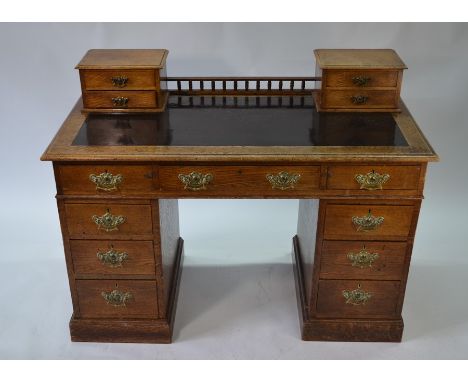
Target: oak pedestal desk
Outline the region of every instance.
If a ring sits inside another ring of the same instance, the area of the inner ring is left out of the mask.
[[[373,112],[318,113],[315,107],[313,92],[307,84],[317,78],[167,78],[169,84],[167,108],[163,113],[127,114],[95,114],[82,111],[81,98],[41,158],[52,162],[57,186],[57,199],[73,306],[70,328],[72,341],[171,343],[183,257],[183,242],[179,234],[177,198],[300,198],[297,234],[293,239],[293,263],[302,340],[372,341],[401,341],[403,328],[402,309],[413,243],[422,198],[427,163],[438,158],[402,102],[401,113]],[[208,88],[191,86],[196,81],[211,84]],[[236,81],[235,89],[226,89],[226,81]],[[268,89],[261,90],[260,81],[268,81]],[[247,83],[241,90],[237,82]],[[273,89],[272,81],[280,85]]]

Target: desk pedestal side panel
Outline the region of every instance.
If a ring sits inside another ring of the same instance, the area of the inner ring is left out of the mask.
[[[414,237],[421,201],[420,199],[386,199],[381,198],[351,199],[321,199],[318,206],[316,201],[305,199],[300,202],[298,226],[298,233],[293,240],[293,260],[300,320],[303,340],[338,341],[364,341],[397,342],[401,341],[403,330],[403,322],[401,315]]]
[[[90,196],[88,192],[79,193],[80,188],[75,189],[72,197],[59,192],[73,185],[60,175],[59,166],[55,166],[58,192],[57,199],[73,306],[73,315],[70,322],[70,332],[72,341],[171,343],[183,252],[183,242],[179,235],[178,205],[176,199],[145,199],[122,195],[109,195],[102,193],[97,196]]]

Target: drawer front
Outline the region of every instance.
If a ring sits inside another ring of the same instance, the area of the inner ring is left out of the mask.
[[[354,87],[358,88],[373,87],[396,87],[398,83],[398,71],[376,70],[326,70],[325,74],[326,76],[326,87]]]
[[[67,225],[70,236],[75,237],[80,237],[88,235],[93,236],[103,236],[117,237],[121,235],[137,235],[152,234],[152,217],[150,205],[130,205],[107,203],[86,204],[82,203],[65,203],[65,210],[67,218]]]
[[[387,190],[417,190],[421,171],[420,166],[389,166],[385,165],[367,166],[343,166],[337,165],[328,167],[327,178],[327,189],[344,190],[360,190],[365,193],[378,193]]]
[[[76,277],[91,275],[155,275],[155,261],[152,241],[121,241],[83,240],[70,240],[70,244],[74,270]]]
[[[81,70],[80,73],[82,81],[83,90],[155,90],[159,89],[159,75],[158,71],[152,70]]]
[[[87,91],[83,93],[83,103],[85,108],[98,109],[100,108],[105,109],[117,109],[150,108],[154,108],[158,106],[157,101],[157,95],[155,91]]]
[[[159,178],[162,191],[181,193],[192,196],[220,195],[245,197],[250,196],[290,196],[307,194],[308,191],[319,189],[320,170],[319,166],[221,166],[217,167],[203,166],[161,166],[159,170]]]
[[[150,193],[155,191],[153,172],[152,166],[148,165],[64,165],[58,167],[61,192],[66,195],[132,195]]]
[[[387,280],[400,280],[403,275],[403,269],[405,261],[407,244],[404,242],[381,242],[341,241],[324,241],[322,247],[320,274],[320,278],[325,279],[364,279]]]
[[[85,318],[158,318],[158,310],[157,283],[153,281],[113,280],[76,280],[76,286],[79,304],[80,317]]]
[[[327,90],[323,92],[322,99],[322,106],[330,108],[345,108],[349,109],[358,108],[394,108],[398,107],[398,99],[396,91],[392,90],[379,90],[357,89],[355,90]]]
[[[399,316],[397,309],[400,286],[400,282],[396,281],[327,280],[320,280],[319,284],[317,304],[317,316],[334,318],[367,317],[384,317],[393,318]]]
[[[329,204],[326,208],[326,214],[324,228],[324,238],[334,240],[362,240],[371,239],[394,240],[406,240],[410,232],[414,206],[389,205],[339,205]]]

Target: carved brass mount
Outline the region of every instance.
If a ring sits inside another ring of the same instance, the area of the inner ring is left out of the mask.
[[[367,102],[369,98],[368,96],[361,95],[351,96],[351,100],[353,104],[363,104],[367,103]]]
[[[281,190],[294,189],[301,176],[300,174],[296,174],[285,172],[287,171],[282,171],[276,175],[270,174],[266,175],[266,179],[271,183],[272,189],[279,189]]]
[[[116,307],[125,307],[127,302],[131,299],[133,298],[132,294],[128,292],[122,292],[116,289],[109,292],[102,291],[101,295],[107,303]]]
[[[360,76],[356,76],[352,78],[353,85],[354,84],[358,86],[364,86],[368,84],[371,80],[371,78],[370,77]]]
[[[356,253],[350,252],[347,254],[347,258],[352,262],[352,266],[354,267],[358,267],[362,269],[366,267],[370,268],[371,266],[372,268],[372,263],[378,259],[380,254],[376,253],[372,253],[366,250],[365,244],[360,251]]]
[[[107,232],[118,230],[118,226],[122,224],[126,221],[126,217],[119,215],[112,215],[109,210],[108,208],[105,214],[101,216],[94,215],[93,214],[92,219],[98,227],[98,229],[102,229],[106,231]]]
[[[390,178],[390,174],[380,174],[373,170],[365,175],[361,174],[356,174],[355,179],[360,185],[360,189],[373,190],[382,190],[384,185]]]
[[[369,210],[367,214],[368,215],[366,215],[362,217],[353,216],[352,219],[352,223],[354,224],[357,231],[372,231],[377,229],[383,222],[384,221],[384,217],[376,217],[371,214],[371,210]]]
[[[125,252],[120,252],[116,251],[112,245],[111,245],[109,250],[105,252],[99,251],[97,253],[97,257],[101,262],[102,264],[112,268],[122,267],[124,261],[128,259],[128,254]]]
[[[117,87],[122,88],[127,86],[128,78],[129,77],[123,76],[113,76],[115,77],[111,77],[111,79],[113,86]]]
[[[206,190],[208,185],[212,182],[214,178],[211,173],[204,174],[197,172],[192,172],[188,175],[180,174],[178,176],[179,180],[184,184],[184,189],[192,191]]]
[[[96,184],[96,190],[100,190],[109,192],[117,190],[119,185],[123,180],[123,176],[120,174],[114,175],[106,171],[98,175],[92,174],[89,177],[90,181]]]
[[[346,301],[346,304],[359,305],[364,305],[372,296],[372,294],[362,289],[361,288],[361,284],[359,283],[356,289],[350,291],[348,290],[343,290],[342,294]]]
[[[124,97],[115,97],[111,99],[113,100],[112,101],[114,106],[123,107],[127,107],[129,99],[130,98]]]

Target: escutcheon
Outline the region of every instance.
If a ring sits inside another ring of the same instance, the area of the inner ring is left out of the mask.
[[[275,175],[271,174],[266,175],[266,179],[271,183],[272,189],[279,189],[281,190],[294,189],[301,176],[300,174],[296,174],[285,172],[287,171],[282,171]]]

